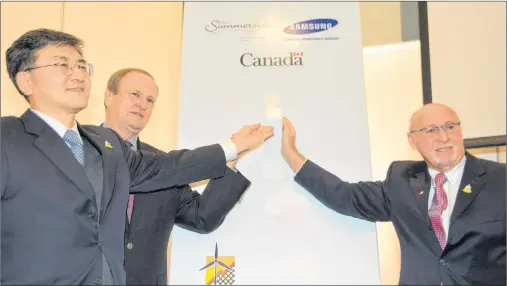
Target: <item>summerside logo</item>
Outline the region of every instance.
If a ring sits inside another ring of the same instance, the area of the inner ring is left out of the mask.
[[[291,52],[283,56],[271,56],[265,57],[267,56],[262,57],[254,55],[251,53],[244,53],[240,58],[240,62],[242,66],[247,67],[269,67],[292,66],[303,66],[303,56],[304,56],[303,52]]]
[[[308,34],[320,32],[328,30],[334,27],[338,24],[338,21],[334,19],[327,19],[321,18],[323,19],[312,19],[295,23],[288,26],[284,28],[284,32],[288,34],[299,35],[304,34]]]
[[[256,23],[231,23],[227,21],[219,20],[213,20],[205,26],[205,30],[213,34],[217,33],[221,31],[231,31],[240,32],[238,31],[247,32],[252,32],[267,28],[268,28],[272,25],[267,21]]]

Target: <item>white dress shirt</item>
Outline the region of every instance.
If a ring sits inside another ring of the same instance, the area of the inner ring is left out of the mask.
[[[222,148],[224,151],[226,159],[227,162],[235,160],[237,157],[237,150],[235,144],[229,138],[229,140],[219,143],[219,144]]]
[[[449,230],[450,219],[452,212],[459,190],[459,188],[464,171],[466,160],[466,156],[463,156],[462,160],[453,168],[445,172],[444,173],[447,179],[443,185],[445,191],[448,199],[448,205],[446,209],[442,212],[442,221],[445,231],[447,237]],[[428,211],[431,206],[432,201],[435,193],[435,176],[441,172],[430,168],[428,168],[429,173],[431,177],[431,185],[429,193],[428,202]]]
[[[82,144],[83,142],[77,127],[76,121],[73,122],[73,126],[72,128],[68,128],[62,123],[54,118],[39,111],[33,109],[29,109],[38,116],[50,126],[62,139],[68,129],[71,129],[76,132],[79,136],[78,136],[81,143]],[[72,150],[72,147],[66,142],[66,143]]]

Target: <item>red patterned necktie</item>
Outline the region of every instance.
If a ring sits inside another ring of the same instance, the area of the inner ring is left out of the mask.
[[[127,214],[129,223],[130,223],[133,209],[134,197],[134,195],[132,194],[130,194],[129,197],[127,210]]]
[[[429,215],[431,224],[442,249],[444,249],[446,244],[446,235],[442,220],[442,215],[443,211],[447,208],[448,204],[448,199],[443,186],[447,179],[444,173],[439,173],[435,178],[435,192],[429,211]]]
[[[127,209],[127,215],[129,223],[130,223],[133,209],[134,197],[134,195],[132,194],[130,194],[129,197]],[[133,148],[133,144],[130,142],[126,140],[125,143],[128,147],[132,149]]]

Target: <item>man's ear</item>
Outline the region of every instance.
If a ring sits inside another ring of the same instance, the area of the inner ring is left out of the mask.
[[[104,95],[104,105],[106,109],[112,104],[113,98],[114,95],[112,91],[108,89],[106,89]]]
[[[26,97],[30,97],[33,93],[33,84],[32,77],[31,73],[27,72],[18,72],[16,75],[16,82],[20,90]]]

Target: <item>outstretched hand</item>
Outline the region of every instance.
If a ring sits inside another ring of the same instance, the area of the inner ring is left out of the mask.
[[[293,171],[296,172],[300,169],[306,160],[306,158],[297,150],[296,145],[296,131],[291,121],[284,117],[283,120],[282,145],[282,150],[281,152],[283,157],[287,162]]]
[[[240,130],[233,134],[231,140],[235,144],[238,154],[255,148],[261,145],[268,139],[274,135],[272,126],[262,125],[258,123],[254,124],[248,125],[243,126]]]

